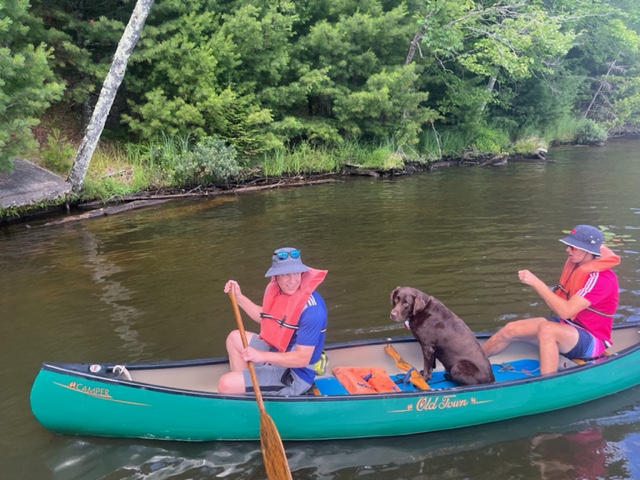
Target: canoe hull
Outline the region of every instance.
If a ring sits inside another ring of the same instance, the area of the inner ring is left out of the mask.
[[[469,387],[435,389],[424,391],[352,396],[342,395],[310,395],[299,397],[265,397],[266,410],[274,421],[283,440],[316,440],[407,435],[476,425],[546,412],[576,405],[616,393],[640,384],[640,349],[636,346],[592,364],[573,367],[557,374],[542,377],[538,376],[497,384]],[[34,383],[31,394],[31,409],[40,424],[56,433],[94,436],[129,437],[190,441],[235,440],[259,440],[259,412],[254,398],[243,396],[223,396],[218,393],[183,390],[102,377],[88,373],[79,374],[60,365],[44,364]]]

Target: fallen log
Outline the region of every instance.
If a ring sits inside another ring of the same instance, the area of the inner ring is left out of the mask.
[[[185,192],[172,194],[168,193],[161,193],[155,194],[151,193],[139,194],[134,194],[119,196],[116,198],[118,203],[140,201],[167,200],[185,198],[193,198],[233,194],[287,187],[297,187],[337,182],[341,181],[336,179],[322,179],[316,180],[297,182],[279,181],[275,183],[255,186],[243,186],[226,190],[222,190],[217,188],[208,190]],[[105,206],[104,202],[94,201],[78,205],[78,208],[85,209],[92,209],[101,208]]]
[[[50,222],[47,223],[43,226],[49,226],[67,223],[69,222],[82,220],[99,217],[109,216],[136,209],[148,207],[166,202],[168,200],[162,199],[155,199],[151,200],[135,201],[124,204],[105,207],[78,215],[74,215]]]

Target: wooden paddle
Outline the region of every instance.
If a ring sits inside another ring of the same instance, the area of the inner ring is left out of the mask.
[[[410,364],[403,359],[389,342],[384,348],[387,353],[395,360],[396,365],[400,368],[405,371],[410,372],[410,382],[420,389],[425,390],[431,389],[420,373]]]
[[[249,361],[248,366],[260,414],[260,438],[264,464],[266,469],[267,476],[269,480],[292,480],[292,477],[281,438],[273,420],[267,413],[265,409],[253,363]],[[246,348],[248,344],[244,327],[233,288],[229,292],[237,324],[241,337],[243,345]]]

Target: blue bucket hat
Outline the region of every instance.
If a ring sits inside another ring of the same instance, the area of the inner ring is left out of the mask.
[[[303,264],[300,255],[300,250],[290,247],[276,249],[272,256],[272,267],[266,272],[265,277],[295,273],[300,273],[308,271],[310,268]]]
[[[600,249],[603,239],[603,235],[601,231],[595,227],[588,225],[578,225],[573,229],[572,229],[569,235],[559,240],[561,242],[597,256],[601,256]]]

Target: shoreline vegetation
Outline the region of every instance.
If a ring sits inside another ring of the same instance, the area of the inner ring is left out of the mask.
[[[549,139],[533,136],[511,143],[495,144],[486,152],[470,146],[474,140],[458,134],[426,132],[418,146],[409,148],[390,141],[376,145],[346,142],[337,147],[329,148],[302,142],[295,147],[262,154],[259,159],[244,160],[229,143],[215,136],[194,141],[188,137],[164,136],[153,142],[133,143],[110,140],[101,141],[93,156],[82,191],[35,205],[0,209],[0,223],[9,223],[66,210],[90,210],[85,213],[73,215],[52,223],[58,223],[113,214],[153,205],[170,199],[203,197],[278,188],[314,185],[337,181],[342,177],[353,176],[387,177],[419,173],[448,167],[499,166],[511,161],[553,161],[546,158],[547,149],[551,146],[566,144],[603,145],[606,138],[601,131],[591,132],[592,122],[580,118],[560,123],[562,127]],[[61,131],[54,125],[61,124],[59,115],[45,118],[34,133],[39,145],[30,161],[64,178],[68,175],[81,136],[76,129]],[[70,118],[62,124],[71,125]]]
[[[640,2],[629,0],[538,2],[499,0],[454,2],[441,0],[300,1],[206,0],[188,2],[137,0],[133,2],[70,2],[66,0],[20,0],[0,15],[0,98],[0,172],[10,172],[13,158],[29,160],[59,175],[73,193],[56,204],[68,209],[83,204],[108,205],[138,195],[191,195],[267,186],[348,174],[397,175],[449,165],[485,165],[540,154],[556,144],[602,145],[608,138],[640,131]],[[31,213],[18,207],[0,211],[0,222]],[[53,207],[49,201],[36,208]]]

